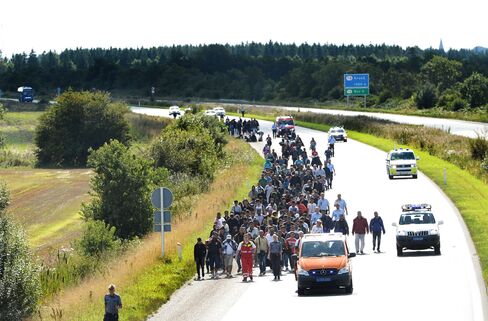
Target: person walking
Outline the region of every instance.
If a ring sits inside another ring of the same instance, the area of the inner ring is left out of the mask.
[[[244,239],[244,235],[246,234],[246,228],[243,226],[241,226],[238,233],[234,235],[234,242],[235,240],[236,244],[240,244]],[[237,253],[236,258],[236,260],[238,268],[237,273],[240,273],[242,269],[241,260],[239,253]]]
[[[207,255],[212,275],[211,279],[218,278],[217,271],[219,269],[221,262],[221,258],[222,242],[218,239],[217,234],[218,233],[213,233],[211,238],[207,243]]]
[[[203,243],[201,237],[197,238],[197,242],[194,246],[194,259],[196,264],[196,268],[198,276],[198,280],[201,280],[205,275],[204,271],[205,267],[205,259],[207,252],[207,250],[205,244]],[[201,275],[200,273],[201,270]]]
[[[344,235],[349,235],[349,227],[344,215],[342,214],[340,217],[340,218],[335,224],[334,232],[338,233],[342,233]]]
[[[240,108],[240,112],[242,116],[243,119],[245,116],[245,112],[246,112],[244,107],[243,106]]]
[[[336,171],[334,165],[332,164],[330,159],[329,159],[325,167],[326,168],[325,173],[326,171],[326,176],[328,189],[332,189],[332,184],[333,178],[336,174]]]
[[[242,268],[243,282],[247,282],[248,276],[252,282],[253,278],[253,267],[254,255],[256,248],[255,244],[250,241],[250,236],[247,232],[244,236],[244,240],[239,244],[237,251],[238,255],[241,259]]]
[[[273,122],[272,125],[272,132],[273,138],[274,140],[277,136],[277,126],[275,122]]]
[[[347,203],[346,202],[342,197],[341,194],[338,194],[337,196],[337,200],[333,203],[335,204],[339,204],[339,208],[344,211],[345,215],[348,215]]]
[[[259,276],[261,276],[265,275],[266,271],[266,258],[267,254],[269,251],[269,244],[268,240],[264,235],[264,231],[260,229],[259,234],[258,238],[257,236],[254,242],[256,246],[257,250],[258,262],[260,270],[260,272]]]
[[[376,248],[377,249],[377,253],[380,253],[381,235],[382,233],[385,234],[385,230],[383,222],[377,211],[374,212],[374,217],[375,218],[371,219],[369,227],[373,237],[373,249],[374,253]]]
[[[283,250],[284,258],[284,264],[287,272],[288,271],[294,271],[294,266],[292,257],[295,253],[295,242],[296,244],[295,233],[292,231],[288,233],[288,237],[285,239],[284,252]],[[288,270],[288,262],[290,267]]]
[[[277,234],[273,234],[272,238],[273,238],[272,242],[270,242],[269,247],[268,258],[271,262],[271,267],[273,272],[274,278],[275,281],[280,280],[281,270],[281,264],[283,247],[281,241],[280,243],[279,238]]]
[[[232,277],[232,272],[233,260],[235,256],[238,247],[237,243],[233,240],[231,234],[227,235],[226,239],[223,243],[223,247],[222,252],[223,250],[224,266],[224,271],[227,275],[227,279]]]
[[[355,243],[356,253],[359,254],[364,254],[364,243],[365,235],[370,232],[369,231],[369,227],[366,218],[362,217],[362,215],[361,211],[357,211],[357,217],[353,220],[352,235],[355,235]]]
[[[321,219],[319,219],[315,222],[317,223],[312,227],[311,232],[313,234],[320,233],[324,233],[324,227],[323,227]]]
[[[329,135],[328,140],[329,148],[331,151],[332,152],[332,156],[335,156],[335,152],[334,147],[336,141],[334,136],[333,135]]]
[[[104,299],[105,311],[104,317],[103,321],[118,321],[119,319],[118,311],[122,308],[122,304],[121,297],[117,294],[115,292],[115,285],[111,284],[110,284],[108,288],[109,293],[105,295]]]

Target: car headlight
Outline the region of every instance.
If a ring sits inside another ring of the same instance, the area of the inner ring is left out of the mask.
[[[309,276],[309,275],[308,271],[305,270],[299,267],[298,270],[298,275],[305,276]]]
[[[349,267],[343,267],[345,268],[341,268],[338,272],[339,276],[341,274],[345,274],[350,272],[350,271]]]
[[[432,235],[438,235],[439,233],[440,232],[436,229],[431,229],[433,230],[430,230],[429,234]]]
[[[397,235],[400,236],[406,236],[407,234],[407,232],[402,230],[401,230],[397,232]]]
[[[411,164],[412,169],[413,168],[416,167],[416,164]]]
[[[396,169],[397,166],[395,165],[391,165],[391,168]]]

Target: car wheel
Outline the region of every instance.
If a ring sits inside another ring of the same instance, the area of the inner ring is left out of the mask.
[[[353,284],[352,279],[350,284],[351,285],[349,285],[345,288],[346,294],[352,294],[353,292]]]
[[[305,294],[305,289],[303,288],[298,288],[297,291],[298,296],[304,296]]]
[[[347,142],[347,139],[345,139],[344,142]]]
[[[434,251],[435,255],[441,255],[440,244],[434,247]]]
[[[392,175],[388,175],[388,176],[390,180],[394,178],[394,176]]]
[[[397,247],[397,256],[402,256],[403,254],[403,248],[398,246]]]
[[[413,179],[417,179],[417,175],[412,175],[413,177]]]

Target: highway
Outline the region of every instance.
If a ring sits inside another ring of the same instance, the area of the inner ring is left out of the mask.
[[[400,123],[416,125],[423,125],[448,131],[453,134],[467,137],[476,138],[478,134],[487,136],[488,132],[488,123],[466,121],[462,120],[427,117],[402,115],[383,113],[364,112],[341,110],[327,109],[296,107],[277,106],[255,105],[240,105],[238,106],[264,108],[278,108],[288,111],[299,112],[309,112],[322,114],[326,114],[350,116],[367,116],[380,119],[388,120]],[[217,104],[222,106],[229,105],[236,106],[236,104]]]
[[[264,277],[255,277],[254,283],[241,283],[241,278],[197,281],[189,282],[174,294],[149,321],[169,320],[173,321],[262,320],[280,319],[295,320],[309,317],[335,320],[448,320],[488,320],[486,290],[482,279],[477,256],[462,219],[454,206],[436,185],[421,173],[417,179],[388,179],[385,168],[385,153],[359,142],[350,140],[346,143],[336,143],[336,157],[332,158],[337,171],[332,191],[326,191],[326,198],[332,203],[336,198],[336,193],[341,193],[348,204],[349,212],[347,219],[350,227],[357,211],[361,210],[367,219],[371,219],[376,209],[385,222],[386,232],[382,240],[382,254],[373,253],[370,234],[366,238],[366,254],[353,258],[354,294],[348,295],[338,292],[313,293],[303,298],[296,295],[296,283],[292,274],[285,275],[280,282],[273,282],[271,272]],[[397,222],[401,211],[400,206],[406,203],[431,203],[436,220],[442,220],[446,223],[441,226],[441,256],[434,256],[432,251],[406,252],[405,257],[396,257],[395,232],[390,223]],[[317,140],[319,154],[323,155],[326,144],[326,133],[298,127],[297,132],[307,146],[312,136]],[[167,110],[146,108],[133,108],[134,112],[168,117]],[[266,134],[271,132],[271,122],[260,121],[261,128]],[[261,151],[263,143],[252,143],[254,149]],[[354,249],[354,242],[352,237],[348,242],[350,248]],[[279,150],[276,139],[272,147]]]

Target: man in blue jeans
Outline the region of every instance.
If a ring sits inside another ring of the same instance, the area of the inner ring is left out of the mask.
[[[260,271],[259,277],[265,275],[266,271],[266,260],[269,249],[269,243],[267,239],[264,235],[264,231],[260,230],[259,232],[259,236],[255,239],[256,250],[258,254],[258,260]]]
[[[376,248],[377,249],[377,253],[380,253],[381,233],[385,234],[385,230],[383,222],[381,217],[379,217],[378,212],[374,211],[374,217],[370,222],[370,230],[373,236],[373,250],[374,252]]]

